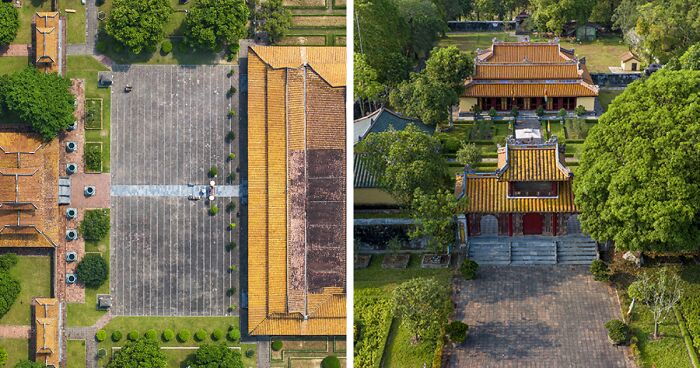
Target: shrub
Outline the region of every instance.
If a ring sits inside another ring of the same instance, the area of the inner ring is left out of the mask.
[[[227,177],[227,182],[229,183],[233,183],[236,179],[236,174],[233,172],[231,172]]]
[[[175,338],[175,334],[173,330],[171,329],[165,329],[162,334],[162,340],[165,342],[169,342],[171,341]]]
[[[247,349],[245,353],[245,355],[247,358],[251,358],[255,355],[255,351],[251,349]]]
[[[226,246],[226,251],[232,251],[236,246],[236,242],[234,241],[230,241]]]
[[[206,339],[207,334],[205,330],[201,329],[197,331],[196,332],[194,335],[195,340],[200,342]]]
[[[10,269],[16,265],[19,259],[17,255],[13,253],[10,253],[6,254],[0,255],[0,271],[9,271]]]
[[[111,340],[114,342],[119,342],[122,338],[123,337],[121,332],[118,330],[114,331],[113,331],[111,335]]]
[[[99,241],[106,237],[109,233],[110,227],[110,213],[108,209],[95,209],[93,210],[86,210],[84,217],[80,224],[80,231],[84,239],[90,241]]]
[[[177,338],[179,342],[187,342],[190,338],[191,334],[189,330],[185,329],[181,330],[180,330],[177,335]]]
[[[493,106],[489,111],[488,115],[492,118],[495,118],[498,114],[497,110],[496,110]]]
[[[95,337],[96,341],[101,342],[102,342],[106,339],[107,335],[107,333],[105,330],[101,329],[100,330],[99,329],[95,335]]]
[[[562,118],[562,119],[568,115],[567,111],[563,108],[561,108],[558,113],[558,116]]]
[[[321,365],[322,368],[340,368],[340,363],[339,359],[335,356],[327,356],[322,360]]]
[[[233,304],[229,306],[228,309],[229,312],[234,312],[236,309],[237,308],[235,304]]]
[[[104,358],[106,355],[106,350],[104,348],[100,348],[97,353],[98,358]]]
[[[610,277],[610,272],[606,263],[601,260],[595,259],[591,264],[589,269],[591,273],[596,281],[609,281]]]
[[[209,177],[213,178],[217,176],[218,176],[219,171],[217,165],[216,167],[215,165],[211,167],[208,172]]]
[[[452,153],[457,151],[460,147],[460,142],[457,138],[449,136],[448,136],[443,139],[442,138],[442,143],[443,151],[447,153]]]
[[[227,338],[231,341],[235,341],[233,342],[240,340],[241,336],[240,330],[236,328],[233,328],[228,331]]]
[[[231,212],[235,210],[236,206],[236,204],[233,200],[226,205],[226,210],[227,212]]]
[[[479,116],[483,111],[481,107],[477,104],[476,104],[472,106],[471,110],[474,114],[475,116]]]
[[[231,94],[235,94],[237,91],[237,89],[233,86],[232,86],[229,91]]]
[[[230,231],[231,230],[234,230],[236,228],[236,224],[234,223],[230,223],[228,227]]]
[[[224,332],[219,329],[215,329],[212,333],[211,336],[211,338],[213,341],[217,341],[221,340],[224,336]]]
[[[473,143],[463,143],[459,149],[456,154],[456,161],[463,165],[468,165],[473,168],[481,162],[482,158],[481,153],[481,149]]]
[[[129,332],[127,337],[129,341],[134,341],[138,340],[139,336],[139,335],[138,331],[133,330]]]
[[[234,287],[230,287],[232,288],[227,289],[226,295],[230,297],[234,295],[235,295],[236,291],[236,288]]]
[[[569,119],[565,122],[565,126],[567,138],[572,139],[584,139],[588,136],[589,126],[585,121],[586,120],[579,118],[575,119]]]
[[[545,111],[543,106],[542,105],[538,105],[536,109],[536,114],[538,117],[542,117],[544,115]]]
[[[279,351],[283,348],[283,344],[282,341],[276,340],[274,341],[272,341],[271,346],[272,350],[275,351]]]
[[[209,215],[213,216],[217,214],[219,211],[218,206],[214,205],[212,205],[209,210]]]
[[[229,161],[230,161],[234,160],[236,156],[235,153],[229,153],[227,157]]]
[[[233,272],[237,270],[237,267],[235,265],[231,265],[229,268],[229,272]]]
[[[154,329],[149,329],[144,335],[147,339],[152,340],[156,340],[158,335],[157,331]]]
[[[90,253],[85,255],[78,265],[77,268],[77,279],[88,288],[98,288],[108,279],[108,265],[105,259],[100,254],[94,253]]]
[[[173,49],[173,45],[171,41],[166,39],[161,45],[161,52],[165,55],[169,54]]]
[[[229,142],[233,141],[235,138],[235,132],[233,131],[229,131],[226,136],[226,140]]]
[[[608,332],[608,336],[615,345],[619,345],[627,343],[629,339],[630,331],[628,325],[621,321],[622,320],[614,319],[605,323],[605,327]]]
[[[478,263],[470,259],[465,259],[460,266],[460,272],[464,278],[464,279],[469,280],[476,278],[477,271],[479,267]]]
[[[233,77],[231,76],[235,75],[235,71],[234,69],[230,69],[227,73],[228,78],[229,77]]]
[[[6,350],[2,347],[0,347],[0,367],[4,367],[8,359],[8,354]]]
[[[586,112],[586,110],[584,106],[580,105],[578,105],[575,109],[574,111],[577,116],[581,116],[585,114]]]
[[[102,165],[101,146],[93,144],[88,144],[90,145],[85,145],[84,158],[85,165],[88,171],[93,172],[97,172],[101,171]]]
[[[446,332],[449,336],[450,340],[458,344],[462,344],[466,341],[468,329],[468,325],[460,321],[453,321],[446,326]]]
[[[235,117],[237,114],[235,110],[232,109],[228,111],[228,116],[231,117]]]

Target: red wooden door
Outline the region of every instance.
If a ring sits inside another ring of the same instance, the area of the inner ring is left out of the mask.
[[[543,216],[538,213],[528,213],[523,216],[523,234],[528,235],[537,235],[542,234],[543,228]]]

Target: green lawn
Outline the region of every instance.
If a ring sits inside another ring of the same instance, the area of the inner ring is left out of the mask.
[[[20,26],[16,38],[12,43],[17,44],[30,44],[32,41],[32,26],[31,24],[33,15],[38,11],[51,11],[51,1],[47,0],[26,0],[22,2],[22,7],[17,10],[19,10]]]
[[[81,4],[81,0],[60,0],[60,13],[67,18],[67,44],[81,44],[86,42],[86,6]],[[76,11],[75,13],[69,13],[65,11],[67,9],[72,9]]]
[[[633,313],[632,320],[630,324],[633,334],[638,341],[637,345],[639,349],[640,365],[645,368],[659,367],[692,368],[681,332],[675,317],[671,312],[666,320],[660,326],[660,332],[663,337],[658,340],[653,340],[651,335],[653,332],[654,326],[651,314],[647,308],[641,304],[637,304]]]
[[[84,368],[86,364],[86,344],[85,340],[67,340],[67,368]]]
[[[25,359],[29,359],[29,340],[25,339],[10,339],[0,338],[0,346],[6,350],[8,354],[8,359],[5,367],[9,368],[14,366],[18,361]]]
[[[384,295],[388,298],[392,290],[401,283],[410,279],[418,277],[435,277],[448,288],[452,269],[426,269],[420,268],[420,255],[411,255],[408,268],[394,270],[381,268],[383,255],[373,255],[369,268],[355,270],[355,290],[367,288],[377,288],[382,290]],[[400,326],[399,320],[394,322],[386,348],[386,367],[422,367],[424,361],[430,366],[435,348],[435,341],[428,341],[413,346],[410,342],[411,333]]]
[[[598,98],[604,112],[608,110],[607,109],[611,102],[619,95],[624,91],[622,90],[601,90],[600,89]]]
[[[108,70],[105,66],[91,56],[67,56],[67,71],[66,76],[69,78],[85,79],[85,90],[86,98],[102,98],[103,102],[102,125],[102,130],[88,130],[85,134],[86,141],[93,142],[102,142],[102,172],[110,172],[110,128],[111,106],[111,89],[107,88],[98,88],[97,85],[98,72]]]
[[[186,360],[196,352],[196,350],[190,349],[181,349],[175,350],[171,349],[163,350],[167,357],[167,368],[186,368],[185,360]]]
[[[610,73],[609,66],[620,66],[620,56],[630,49],[621,37],[617,36],[603,36],[594,41],[586,42],[572,42],[565,40],[561,40],[561,46],[568,49],[574,48],[576,54],[579,58],[586,57],[586,62],[589,72],[595,73],[597,72]],[[533,41],[546,41],[546,39],[539,39],[533,38]]]
[[[19,296],[6,315],[0,319],[0,324],[7,325],[30,325],[31,313],[31,306],[32,298],[37,297],[51,297],[51,258],[48,256],[20,256],[17,265],[12,268],[10,272],[13,276],[21,282],[21,291]]]
[[[14,72],[19,71],[30,65],[28,57],[22,56],[5,56],[0,58],[0,75],[9,74]]]
[[[85,326],[91,326],[107,312],[96,309],[97,301],[97,294],[109,294],[109,279],[99,289],[85,288],[85,303],[67,303],[67,319],[66,323],[68,327]],[[102,254],[105,259],[109,260],[110,249],[109,242],[109,237],[99,242],[85,242],[85,252],[97,252]]]
[[[475,53],[477,48],[486,49],[492,45],[493,38],[496,38],[500,41],[517,41],[517,38],[511,34],[504,32],[472,32],[468,33],[448,33],[446,38],[439,41],[438,46],[442,47],[455,46],[464,52]]]

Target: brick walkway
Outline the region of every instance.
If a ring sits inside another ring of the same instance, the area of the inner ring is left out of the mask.
[[[624,348],[614,347],[608,342],[604,322],[619,317],[619,307],[613,291],[605,284],[593,281],[586,267],[580,266],[535,266],[529,267],[481,267],[478,280],[455,282],[456,318],[470,325],[467,343],[452,353],[449,367],[570,367],[605,368],[628,367],[624,354]]]
[[[28,326],[22,326],[2,325],[0,328],[0,338],[25,338],[23,339],[29,338],[31,328]]]
[[[0,47],[0,56],[28,56],[32,45],[24,44],[11,44],[4,47]]]

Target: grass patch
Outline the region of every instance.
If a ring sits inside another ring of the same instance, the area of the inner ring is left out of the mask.
[[[21,284],[21,291],[17,299],[8,312],[0,320],[0,324],[5,325],[22,325],[26,326],[30,325],[31,317],[31,303],[33,297],[51,297],[51,258],[48,256],[19,256],[18,263],[9,271]]]
[[[102,142],[86,142],[84,149],[84,157],[86,172],[91,173],[100,173],[102,170]]]
[[[598,98],[602,108],[603,112],[607,111],[607,109],[610,104],[615,98],[623,92],[623,90],[601,90],[600,89]]]
[[[86,130],[85,135],[86,141],[102,143],[102,172],[110,172],[110,128],[111,106],[111,88],[97,88],[98,72],[108,70],[104,65],[91,56],[67,56],[67,77],[81,79],[85,80],[85,92],[86,98],[95,98],[102,99],[102,129],[98,130]]]
[[[67,21],[67,44],[82,44],[86,42],[86,6],[81,4],[81,0],[60,0],[60,9],[61,15],[66,17]],[[65,11],[67,9],[72,9],[76,11],[75,13],[69,13]]]
[[[97,294],[109,294],[109,278],[99,289],[85,288],[85,303],[67,303],[67,318],[66,325],[69,327],[90,326],[96,323],[98,319],[102,317],[107,311],[97,310]],[[101,253],[104,258],[109,260],[110,247],[109,244],[109,236],[99,242],[85,241],[85,251],[90,252]]]
[[[192,349],[166,349],[162,350],[165,354],[167,358],[167,367],[174,368],[180,368],[178,367],[185,368],[186,366],[185,361],[195,354],[196,350]]]
[[[428,340],[419,342],[418,344],[412,345],[410,342],[413,337],[413,333],[403,326],[398,321],[391,326],[390,338],[387,345],[385,360],[385,366],[390,367],[410,367],[419,368],[424,366],[431,366],[434,352],[436,347],[435,341]]]
[[[102,99],[97,99],[91,98],[85,100],[85,129],[91,130],[96,129],[102,129]]]
[[[639,357],[641,367],[659,367],[692,368],[687,353],[683,337],[674,315],[670,313],[665,322],[661,323],[659,330],[663,337],[658,340],[653,340],[651,336],[654,329],[654,324],[650,311],[643,305],[637,304],[633,313],[630,325],[633,336],[638,340],[637,344],[639,351]]]
[[[505,32],[470,32],[468,33],[448,33],[447,36],[439,41],[438,46],[442,47],[455,46],[461,50],[470,53],[475,53],[477,48],[486,49],[491,47],[493,38],[496,38],[501,41],[517,41],[517,38]]]
[[[67,340],[67,368],[84,368],[86,363],[86,344],[85,340]]]
[[[592,41],[580,42],[564,40],[560,41],[561,47],[569,49],[573,48],[577,57],[585,57],[589,72],[594,73],[610,73],[609,66],[620,66],[620,56],[630,49],[621,37],[613,35],[611,36],[599,36],[597,40]],[[533,41],[548,41],[548,39],[544,39],[532,38]]]
[[[26,67],[30,65],[28,57],[24,56],[4,56],[0,58],[0,75],[10,74],[22,70]]]
[[[0,338],[0,346],[6,350],[8,354],[8,359],[5,366],[8,367],[12,367],[21,360],[25,359],[29,359],[29,339],[12,339]]]
[[[51,1],[26,0],[22,2],[22,7],[18,9],[20,24],[16,37],[12,43],[17,44],[30,44],[32,41],[32,16],[38,11],[51,11]]]

